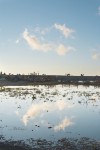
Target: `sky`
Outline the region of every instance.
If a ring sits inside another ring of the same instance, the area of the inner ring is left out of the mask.
[[[22,74],[27,74],[35,72],[41,74],[47,74],[64,75],[69,73],[72,75],[78,75],[82,74],[87,75],[100,75],[100,0],[0,0],[0,71],[7,73],[17,74],[21,73]]]

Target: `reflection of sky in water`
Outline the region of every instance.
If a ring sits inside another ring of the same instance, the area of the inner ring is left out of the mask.
[[[54,127],[55,132],[56,131],[65,130],[65,128],[72,125],[73,123],[70,119],[64,118],[66,119],[62,120],[62,122]]]
[[[0,92],[0,134],[5,136],[7,139],[12,138],[19,140],[22,139],[34,138],[38,138],[55,139],[63,137],[88,137],[98,139],[100,139],[100,132],[99,128],[100,120],[100,89],[98,88],[92,87],[88,87],[78,86],[80,87],[70,86],[71,87],[58,85],[56,86],[37,86],[15,87],[6,87],[6,89]]]
[[[54,113],[56,111],[63,111],[66,107],[66,109],[69,108],[73,107],[73,105],[69,104],[63,100],[58,100],[55,102],[51,102],[53,103],[48,102],[42,103],[43,102],[39,102],[36,104],[32,104],[30,108],[27,110],[26,115],[25,113],[22,119],[24,124],[27,125],[27,124],[29,120],[29,119],[33,118],[33,119],[37,117],[38,116],[42,117],[42,114],[44,117],[45,114],[43,113],[50,112]]]

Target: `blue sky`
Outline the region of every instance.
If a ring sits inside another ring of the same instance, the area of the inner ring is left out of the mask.
[[[67,73],[74,75],[79,75],[82,73],[86,75],[100,75],[100,0],[0,0],[0,70],[7,73],[15,73],[13,74],[21,73],[26,74],[34,72],[38,72],[41,74],[45,73],[46,74],[59,74],[63,75]]]

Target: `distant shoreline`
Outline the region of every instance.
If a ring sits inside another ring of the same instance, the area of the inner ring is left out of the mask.
[[[0,86],[20,86],[37,85],[56,85],[60,84],[73,85],[87,85],[87,86],[91,85],[96,86],[100,86],[100,76],[85,76],[81,74],[81,76],[73,76],[69,74],[67,75],[44,75],[46,74],[40,75],[33,75],[35,74],[29,75],[19,75],[21,74],[15,75],[11,75],[1,74],[0,77]]]
[[[43,85],[62,85],[60,84],[65,85],[72,85],[79,86],[77,85],[91,86],[100,86],[100,83],[98,82],[76,82],[72,81],[68,82],[51,82],[53,81],[49,82],[35,82],[21,81],[0,81],[0,87],[5,86],[28,86]]]

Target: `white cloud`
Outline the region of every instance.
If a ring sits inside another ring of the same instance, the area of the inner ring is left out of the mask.
[[[64,55],[69,52],[75,50],[74,48],[70,46],[66,47],[62,44],[60,44],[57,48],[56,50],[59,55]]]
[[[30,47],[34,50],[44,51],[44,52],[48,51],[52,49],[52,45],[51,45],[47,43],[42,43],[38,40],[39,39],[34,36],[31,36],[26,28],[23,34],[23,37],[27,42]]]
[[[36,50],[46,52],[51,50],[56,51],[58,55],[64,55],[69,52],[73,50],[74,50],[74,48],[70,46],[66,46],[62,44],[56,45],[58,44],[53,43],[55,44],[51,44],[43,42],[36,37],[35,36],[34,34],[32,37],[32,34],[31,36],[26,28],[25,31],[23,33],[23,37],[29,46],[34,50]]]
[[[18,38],[16,41],[16,44],[20,43],[19,42]]]
[[[100,5],[98,8],[98,15],[100,15]]]
[[[73,32],[76,32],[74,30],[69,28],[64,25],[66,24],[61,25],[59,24],[55,24],[54,27],[62,33],[66,38],[71,37]]]
[[[63,120],[62,121],[62,122],[54,127],[55,132],[56,131],[65,130],[65,128],[71,126],[73,123],[70,119],[66,118]]]
[[[100,52],[97,52],[97,51],[92,54],[92,59],[95,60],[99,59],[100,57]]]

